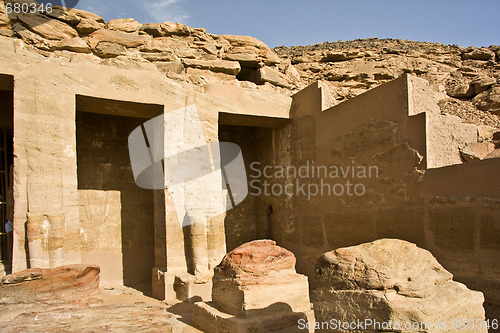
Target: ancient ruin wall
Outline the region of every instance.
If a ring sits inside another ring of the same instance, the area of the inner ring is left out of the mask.
[[[441,115],[435,108],[437,104],[421,80],[406,75],[330,109],[322,109],[323,88],[318,84],[313,84],[294,96],[292,123],[288,126],[292,144],[283,141],[283,149],[290,151],[284,165],[306,166],[377,166],[378,175],[365,178],[350,174],[346,178],[304,177],[277,178],[272,181],[283,187],[298,180],[306,184],[318,184],[321,191],[321,179],[332,185],[348,181],[363,184],[367,191],[360,196],[345,193],[339,196],[317,193],[297,193],[293,196],[279,196],[282,209],[274,211],[272,216],[273,236],[283,246],[290,249],[296,254],[298,271],[312,276],[316,257],[329,249],[358,244],[382,238],[398,238],[410,241],[433,252],[443,265],[453,273],[458,280],[485,293],[489,319],[498,317],[498,262],[500,254],[492,239],[500,230],[498,217],[499,209],[500,181],[493,170],[500,166],[498,158],[462,164],[459,148],[469,141],[477,142],[477,127],[462,123],[453,116]],[[439,144],[445,143],[447,147],[437,151]],[[271,195],[267,200],[271,203],[276,199]],[[273,165],[279,165],[277,158]]]

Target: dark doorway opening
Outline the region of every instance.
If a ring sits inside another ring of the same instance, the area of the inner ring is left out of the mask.
[[[106,267],[100,267],[104,277],[113,275],[112,270],[122,269],[123,284],[141,291],[149,295],[151,291],[152,272],[154,264],[154,196],[153,191],[140,188],[134,180],[128,149],[128,137],[133,130],[148,120],[163,113],[163,106],[119,101],[82,96],[77,96],[76,130],[78,185],[80,200],[80,218],[84,232],[82,261],[98,261]],[[112,259],[107,261],[95,256],[106,256],[107,252]],[[115,253],[121,251],[121,266],[115,262],[120,259]],[[100,207],[100,199],[105,207]]]
[[[227,251],[230,251],[242,244],[257,239],[273,239],[272,231],[274,198],[254,194],[250,185],[254,171],[252,171],[251,164],[257,162],[260,166],[273,165],[274,159],[273,137],[275,129],[288,123],[288,119],[224,113],[219,113],[219,141],[237,143],[241,149],[246,169],[247,179],[249,183],[249,195],[236,207],[226,212],[225,227]]]
[[[12,262],[13,238],[13,193],[12,189],[13,153],[13,123],[14,101],[13,89],[14,87],[14,80],[13,76],[7,75],[0,75],[0,225],[0,275],[11,273]]]

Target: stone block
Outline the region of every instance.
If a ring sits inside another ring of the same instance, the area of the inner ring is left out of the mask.
[[[314,329],[306,330],[300,328],[298,323],[314,323],[314,313],[312,309],[305,312],[297,313],[292,312],[288,314],[279,316],[270,315],[257,317],[245,318],[236,317],[220,311],[210,303],[197,302],[194,306],[193,313],[193,322],[196,327],[208,329],[204,332],[221,333],[263,333],[272,332],[289,333],[314,332]]]
[[[276,245],[275,241],[267,240],[259,240],[244,244],[227,254],[222,261],[215,269],[213,280],[212,303],[196,303],[193,315],[193,322],[196,327],[204,331],[217,332],[294,332],[298,330],[299,320],[314,321],[314,317],[309,299],[308,278],[295,272],[295,258],[292,253]]]

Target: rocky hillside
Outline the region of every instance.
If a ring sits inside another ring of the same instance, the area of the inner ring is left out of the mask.
[[[438,94],[442,112],[456,115],[469,122],[488,125],[500,128],[499,116],[500,112],[500,46],[491,46],[487,48],[470,47],[466,48],[451,45],[401,40],[375,38],[343,42],[329,42],[308,46],[278,47],[273,50],[281,57],[283,63],[289,63],[295,67],[303,84],[308,84],[316,80],[325,80],[332,89],[332,105],[348,99],[376,86],[393,79],[404,73],[411,73],[429,80]]]
[[[146,63],[152,63],[169,78],[189,82],[203,90],[205,84],[215,82],[258,89],[270,89],[288,95],[317,80],[324,80],[331,88],[330,104],[334,105],[399,76],[406,72],[428,79],[438,95],[442,112],[457,115],[465,121],[500,128],[500,46],[462,48],[455,45],[448,45],[387,39],[371,39],[342,42],[328,42],[310,46],[278,47],[272,50],[262,42],[252,37],[210,34],[203,29],[192,28],[178,23],[141,24],[133,19],[118,19],[107,22],[97,15],[81,10],[55,7],[51,13],[22,15],[6,14],[4,2],[0,2],[0,35],[17,39],[21,46],[48,57],[64,58],[70,61],[88,61],[107,65],[131,67]],[[19,0],[6,0],[13,3]]]

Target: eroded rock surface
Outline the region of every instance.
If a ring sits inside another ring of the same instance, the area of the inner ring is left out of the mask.
[[[112,304],[108,301],[103,304],[103,296],[99,284],[99,266],[72,265],[49,269],[31,269],[5,276],[2,280],[0,287],[0,332],[23,332],[154,332],[199,332],[178,321],[173,314],[167,312],[167,307],[161,304],[155,305],[142,302],[127,302]]]
[[[265,332],[280,331],[293,332],[298,331],[298,323],[300,319],[307,321],[313,321],[314,317],[309,299],[308,278],[295,272],[295,257],[291,252],[276,245],[276,242],[269,240],[258,240],[244,244],[227,254],[222,261],[215,269],[212,293],[212,302],[206,303],[196,303],[193,314],[193,322],[195,326],[205,331],[212,326],[212,332]]]
[[[453,326],[454,321],[469,320],[476,322],[471,328],[464,328],[463,332],[487,332],[483,304],[484,298],[482,293],[470,290],[464,285],[452,280],[453,276],[440,265],[431,253],[409,242],[393,239],[383,239],[351,247],[342,248],[326,253],[320,258],[316,266],[316,279],[317,287],[313,292],[313,298],[316,320],[320,322],[335,319],[342,323],[363,322],[393,323],[391,332],[456,332],[457,328]],[[380,331],[375,325],[364,327],[363,331],[370,332]],[[437,323],[448,322],[444,327],[439,328]],[[396,329],[396,323],[401,324],[402,329]],[[358,332],[352,329],[341,332]],[[404,326],[409,322],[409,327]]]
[[[435,43],[407,41],[394,39],[382,39],[373,38],[350,41],[327,42],[308,46],[277,47],[273,49],[282,59],[279,66],[282,71],[288,65],[292,65],[297,71],[304,86],[318,80],[324,80],[326,85],[330,87],[331,95],[329,99],[333,105],[356,96],[383,83],[398,77],[404,73],[411,73],[428,80],[439,98],[442,112],[459,116],[466,122],[489,125],[500,129],[497,90],[500,85],[500,59],[498,55],[499,46],[491,46],[487,48],[465,47]]]
[[[100,270],[98,266],[72,265],[49,269],[33,268],[6,276],[1,280],[0,291],[0,303],[5,304],[33,303],[40,302],[48,304],[68,303],[85,305],[95,303],[101,301],[99,286],[99,276]]]

